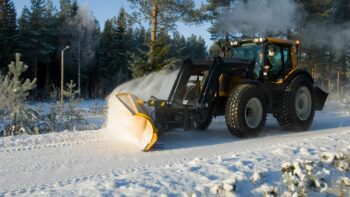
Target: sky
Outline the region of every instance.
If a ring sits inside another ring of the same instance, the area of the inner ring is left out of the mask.
[[[114,17],[112,16],[117,16],[120,8],[123,7],[125,8],[127,12],[131,12],[130,4],[126,0],[78,0],[79,5],[87,5],[92,11],[102,27],[107,19]],[[209,46],[212,42],[210,39],[210,35],[207,30],[209,25],[194,26],[196,25],[189,26],[182,23],[178,24],[178,31],[186,37],[189,37],[192,33],[205,39],[207,46]],[[17,15],[20,15],[24,6],[30,7],[30,0],[13,0],[17,11]],[[56,8],[59,8],[59,0],[52,0],[55,4]],[[195,0],[198,5],[203,1],[201,0]]]

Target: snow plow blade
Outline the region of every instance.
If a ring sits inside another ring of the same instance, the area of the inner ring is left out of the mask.
[[[126,124],[128,125],[128,135],[132,137],[137,144],[141,147],[143,151],[149,151],[156,142],[158,137],[157,130],[152,119],[144,105],[143,100],[139,98],[134,95],[127,93],[120,93],[116,95],[117,98],[130,113],[128,114],[124,114],[124,116],[130,115],[130,117],[125,117]]]

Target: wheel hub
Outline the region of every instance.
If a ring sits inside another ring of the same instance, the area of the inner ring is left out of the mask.
[[[251,128],[255,128],[259,126],[262,120],[263,114],[263,107],[261,102],[258,98],[254,97],[255,98],[251,98],[247,103],[245,111],[245,120],[247,125]]]
[[[307,87],[302,87],[297,90],[296,95],[295,105],[296,113],[299,119],[304,121],[308,119],[311,113],[312,103],[311,93]]]

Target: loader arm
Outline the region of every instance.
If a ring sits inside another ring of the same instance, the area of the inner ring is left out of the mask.
[[[223,59],[217,56],[213,61],[207,60],[185,60],[183,65],[181,68],[173,86],[167,101],[161,101],[159,100],[155,102],[155,123],[160,130],[168,130],[174,128],[182,128],[186,130],[195,128],[197,124],[208,116],[215,104],[215,93],[218,93],[219,89],[219,79],[222,74],[233,76],[238,75],[246,75],[247,71],[252,68],[253,62],[249,60],[237,59],[229,59],[227,58]],[[207,73],[202,76],[200,93],[197,98],[195,103],[191,104],[184,103],[184,93],[190,82],[191,76],[201,75],[203,73]]]

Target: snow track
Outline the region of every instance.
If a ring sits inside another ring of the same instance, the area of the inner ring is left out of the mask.
[[[319,115],[310,131],[301,133],[295,133],[281,132],[275,120],[269,117],[265,131],[260,138],[242,140],[232,137],[227,130],[223,119],[216,119],[208,131],[194,131],[188,132],[176,131],[160,136],[164,146],[147,153],[140,152],[136,147],[116,140],[110,132],[106,130],[54,133],[44,135],[9,137],[0,139],[0,195],[26,195],[105,196],[124,194],[134,196],[152,195],[157,196],[161,194],[176,195],[193,192],[199,194],[208,194],[212,183],[227,181],[241,181],[237,184],[239,194],[243,196],[260,195],[263,189],[258,185],[257,189],[253,191],[253,186],[246,183],[255,171],[261,171],[266,172],[266,182],[272,184],[280,182],[279,170],[282,161],[291,161],[296,158],[307,159],[317,159],[322,151],[350,151],[350,118],[347,116]]]

